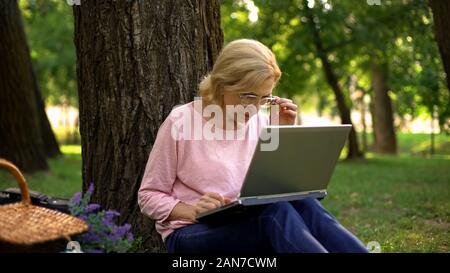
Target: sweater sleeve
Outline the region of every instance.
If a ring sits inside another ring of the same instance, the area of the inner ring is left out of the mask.
[[[176,179],[177,171],[177,140],[171,135],[172,123],[169,115],[159,128],[155,142],[151,151],[149,157],[138,194],[138,203],[142,213],[157,221],[162,222],[166,220],[175,206],[180,201],[172,196],[173,185]]]

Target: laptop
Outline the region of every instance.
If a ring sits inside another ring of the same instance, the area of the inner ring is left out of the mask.
[[[290,201],[311,198],[323,199],[327,194],[327,188],[339,157],[351,129],[351,125],[313,126],[268,126],[263,128],[242,186],[240,196],[237,200],[220,207],[200,213],[196,218],[198,222],[211,222],[226,219],[237,214],[241,214],[250,209],[281,201]]]

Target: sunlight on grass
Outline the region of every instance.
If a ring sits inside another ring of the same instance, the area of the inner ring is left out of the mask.
[[[62,153],[65,154],[81,155],[81,146],[79,145],[62,145],[60,148]]]

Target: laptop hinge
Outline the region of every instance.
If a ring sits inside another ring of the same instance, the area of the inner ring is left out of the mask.
[[[260,196],[244,197],[240,198],[243,205],[255,205],[272,203],[280,201],[290,201],[299,200],[307,198],[324,198],[327,194],[327,190],[319,190],[317,191],[310,191],[282,194],[268,195]]]

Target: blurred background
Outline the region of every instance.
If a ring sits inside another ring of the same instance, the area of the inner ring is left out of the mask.
[[[373,150],[373,137],[375,108],[392,108],[392,117],[383,119],[378,122],[392,122],[392,125],[379,125],[383,128],[392,126],[400,139],[409,134],[416,134],[420,144],[410,152],[424,154],[445,154],[443,137],[450,133],[449,92],[445,83],[445,74],[433,32],[432,15],[426,1],[383,1],[383,5],[370,5],[363,1],[347,1],[334,5],[329,1],[307,1],[318,19],[315,30],[301,26],[303,20],[307,20],[308,14],[298,13],[299,0],[265,1],[221,1],[222,26],[225,42],[240,38],[251,38],[259,40],[269,46],[275,53],[283,72],[283,76],[276,90],[277,94],[294,98],[300,106],[299,116],[301,124],[339,122],[339,111],[335,92],[340,92],[345,105],[351,113],[351,119],[358,132],[361,151]],[[19,1],[33,64],[42,95],[45,101],[47,115],[60,144],[78,144],[78,102],[76,86],[76,59],[73,38],[74,25],[71,7],[64,1],[51,1],[28,0]],[[387,99],[375,101],[376,92],[388,94]],[[327,66],[331,66],[332,80],[325,72]],[[314,41],[316,33],[321,41]],[[321,55],[327,55],[326,61],[321,59]],[[433,144],[433,135],[439,139]],[[321,48],[317,49],[317,42],[321,43]]]

